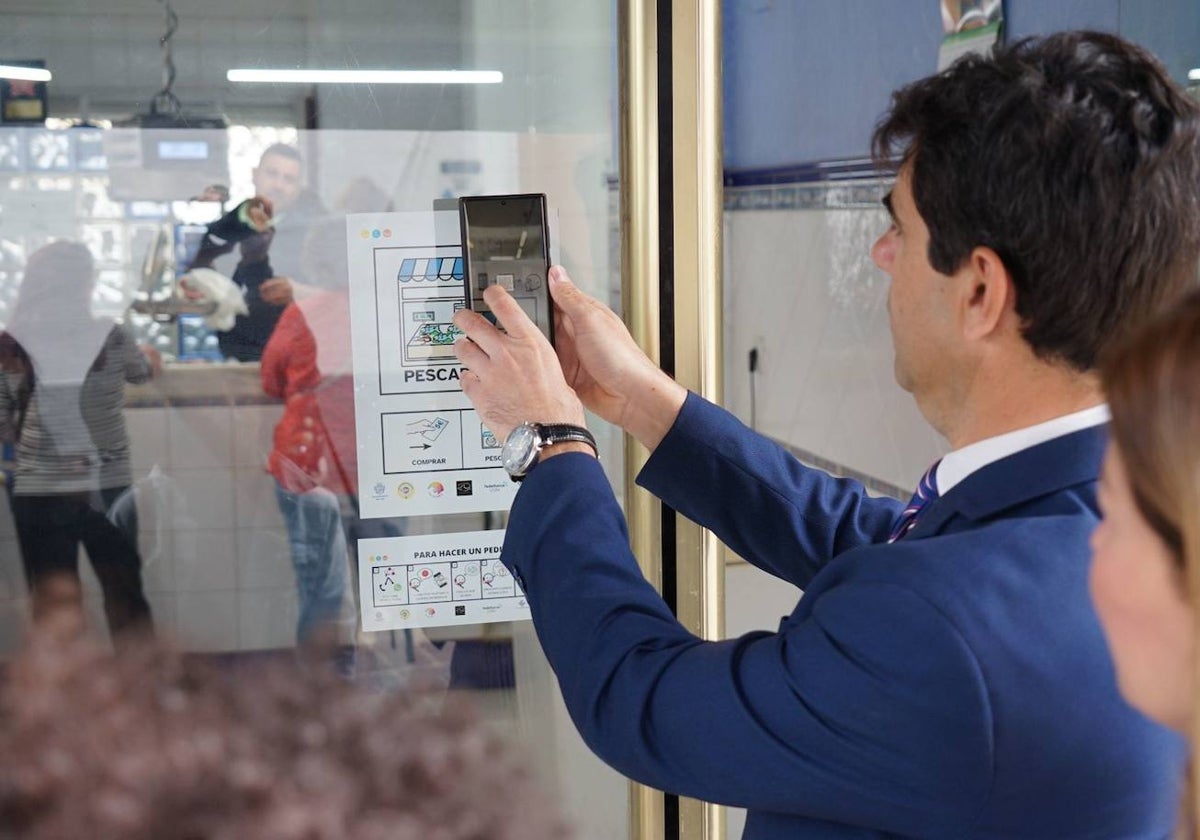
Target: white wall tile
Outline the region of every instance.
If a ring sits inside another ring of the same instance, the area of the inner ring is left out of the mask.
[[[167,425],[167,409],[154,407],[128,409],[125,413],[126,424],[131,444],[131,460],[135,477],[142,475],[156,465],[166,468],[169,463],[168,430]]]
[[[171,592],[147,591],[147,599],[150,605],[152,619],[157,637],[172,642],[179,639],[177,608],[178,604],[178,596]]]
[[[176,480],[170,473],[170,469],[160,465],[148,474],[144,473],[135,479],[134,489],[139,531],[139,544],[144,554],[149,555],[170,550],[170,535],[174,527],[174,513],[179,492]]]
[[[233,460],[233,410],[228,406],[192,407],[171,409],[168,414],[169,455],[171,468],[176,471],[183,468],[204,468],[209,469],[232,466]]]
[[[172,508],[172,521],[176,530],[199,529],[231,529],[235,526],[234,507],[234,477],[230,470],[226,469],[176,469],[171,476],[174,481],[176,491]]]
[[[141,527],[138,533],[138,553],[142,559],[142,579],[148,592],[153,588],[157,592],[164,592],[175,587],[175,543],[173,530],[166,527],[158,527],[152,522],[148,529],[139,513],[138,523]]]
[[[175,559],[173,531],[163,528],[148,530],[144,529],[139,532],[139,553],[142,560],[142,572],[144,589],[148,592],[163,592],[175,590]]]
[[[287,535],[282,530],[260,529],[239,529],[236,533],[236,548],[238,559],[238,586],[242,589],[273,589],[287,591],[295,589],[295,578]]]
[[[174,536],[175,552],[175,591],[182,593],[235,589],[238,582],[238,564],[233,530],[177,531]]]
[[[236,527],[241,528],[263,528],[284,530],[284,522],[278,507],[275,492],[275,481],[267,472],[254,471],[238,471],[236,486]]]
[[[290,648],[295,646],[297,616],[297,598],[294,590],[261,590],[240,591],[238,595],[240,638],[240,648],[244,650]]]
[[[177,625],[181,644],[185,649],[210,652],[237,650],[239,645],[239,634],[237,600],[238,592],[231,590],[217,592],[194,592],[179,595],[177,605]]]
[[[749,350],[758,347],[759,359],[756,387],[756,428],[771,437],[899,487],[908,487],[944,449],[944,444],[922,419],[911,397],[895,384],[892,373],[893,357],[887,313],[888,278],[870,262],[869,247],[887,224],[881,210],[733,211],[725,215],[725,404],[746,422],[750,420]]]
[[[777,631],[781,619],[793,612],[802,594],[800,589],[747,563],[735,563],[726,566],[725,583],[726,602],[725,607],[726,638],[735,638],[752,631],[760,630]]]
[[[267,405],[265,406],[239,406],[234,409],[233,420],[234,427],[233,440],[235,466],[241,468],[262,468],[272,448],[274,428],[282,415],[283,405]]]

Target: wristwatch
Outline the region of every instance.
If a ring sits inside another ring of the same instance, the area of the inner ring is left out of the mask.
[[[547,446],[568,441],[587,443],[598,454],[598,448],[594,437],[585,427],[568,424],[543,424],[526,421],[513,429],[506,438],[501,451],[501,460],[505,469],[514,481],[521,481],[538,462],[541,449]]]

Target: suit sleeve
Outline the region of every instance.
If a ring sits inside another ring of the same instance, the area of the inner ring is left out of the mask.
[[[986,689],[973,653],[941,612],[907,588],[887,583],[846,584],[822,592],[810,616],[774,634],[756,633],[721,642],[702,642],[682,628],[643,576],[629,550],[624,520],[597,462],[575,452],[550,459],[533,471],[516,497],[502,555],[526,591],[536,629],[572,717],[585,741],[601,758],[628,777],[667,791],[719,803],[867,826],[909,836],[965,836],[991,786],[991,721]]]
[[[836,478],[803,465],[778,444],[746,427],[728,412],[690,393],[675,423],[638,476],[638,483],[688,518],[708,528],[739,555],[760,568],[803,589],[824,563],[849,549],[886,540],[904,505],[891,498],[871,498],[859,482]]]

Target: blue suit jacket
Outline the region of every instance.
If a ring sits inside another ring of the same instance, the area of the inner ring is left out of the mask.
[[[1097,519],[1094,490],[1105,441],[1103,429],[1086,430],[1045,443],[979,469],[934,504],[902,542],[885,544],[902,505],[868,497],[860,485],[805,468],[774,443],[748,430],[730,415],[692,395],[638,481],[688,517],[707,526],[748,561],[805,589],[805,595],[775,633],[758,632],[725,642],[703,642],[682,628],[643,576],[630,552],[624,519],[598,463],[575,452],[549,459],[529,475],[514,504],[502,557],[527,591],[535,626],[575,724],[590,747],[620,773],[667,791],[749,809],[744,838],[1154,838],[1169,837],[1182,787],[1183,743],[1124,704],[1088,592],[1089,534]]]

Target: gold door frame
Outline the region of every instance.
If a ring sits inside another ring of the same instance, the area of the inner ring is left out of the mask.
[[[656,363],[660,363],[659,323],[660,205],[671,201],[674,291],[673,312],[676,379],[709,401],[722,402],[722,193],[720,0],[620,0],[618,14],[621,163],[620,177],[623,299],[624,317],[638,343]],[[702,638],[719,640],[724,634],[724,550],[713,534],[680,517],[675,524],[676,604],[680,623]],[[661,592],[662,580],[661,508],[649,494],[634,485],[634,478],[645,462],[648,453],[627,435],[625,497],[632,546],[646,576]],[[658,159],[658,3],[670,3],[671,36],[670,45],[672,145],[671,195],[660,195]],[[679,836],[681,840],[725,840],[725,824],[722,807],[683,798],[679,803]],[[664,801],[661,793],[641,785],[631,784],[631,839],[660,840],[664,835]]]

